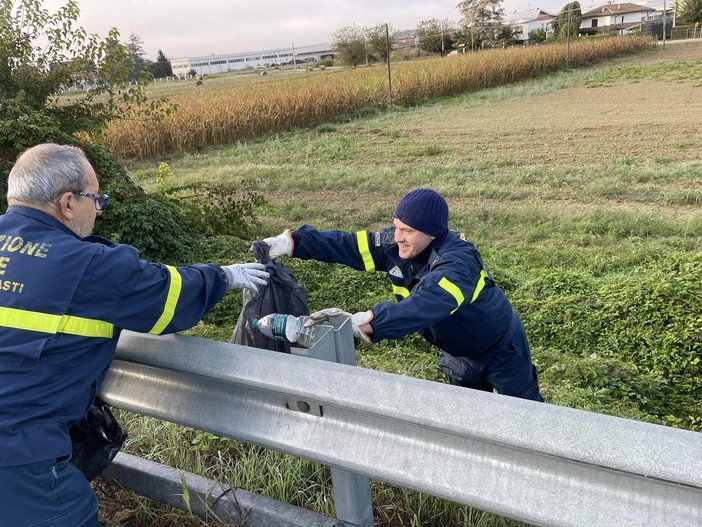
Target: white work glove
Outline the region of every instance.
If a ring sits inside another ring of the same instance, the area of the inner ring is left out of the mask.
[[[369,335],[372,334],[372,328],[369,324],[374,315],[372,311],[359,312],[352,314],[339,308],[328,308],[313,313],[309,316],[310,318],[304,325],[308,327],[322,323],[327,322],[330,317],[344,315],[351,318],[353,333],[354,337],[362,339],[365,343],[371,343],[372,341]],[[365,332],[370,329],[369,334]]]
[[[269,245],[269,256],[272,260],[282,256],[292,256],[294,247],[294,245],[290,229],[288,229],[277,236],[265,238],[262,241]]]
[[[229,289],[249,289],[257,293],[259,286],[266,286],[270,275],[265,269],[265,265],[261,263],[246,263],[244,264],[235,264],[221,267],[224,271],[227,277]]]

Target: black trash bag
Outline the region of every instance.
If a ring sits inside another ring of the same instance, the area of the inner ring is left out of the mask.
[[[109,465],[121,448],[127,436],[126,431],[115,418],[107,404],[96,397],[85,416],[81,420],[70,427],[70,434],[72,442],[73,452],[70,460],[86,477],[89,482],[102,473],[105,468]]]
[[[299,284],[290,269],[280,263],[270,259],[268,243],[259,240],[254,242],[251,249],[256,260],[266,265],[266,270],[271,274],[268,284],[256,293],[247,289],[243,289],[243,303],[242,310],[232,335],[231,342],[237,344],[289,353],[292,343],[269,338],[251,326],[252,321],[272,313],[290,314],[295,316],[308,315],[309,309],[305,292]]]

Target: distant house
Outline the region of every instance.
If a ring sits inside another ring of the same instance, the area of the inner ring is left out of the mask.
[[[413,49],[417,47],[417,37],[413,34],[403,34],[401,35],[396,35],[394,38],[393,49]]]
[[[522,44],[527,44],[529,39],[529,33],[537,29],[543,29],[548,37],[552,36],[552,29],[551,22],[556,16],[539,8],[535,8],[520,12],[514,11],[505,17],[505,25],[512,26],[515,30],[515,42]]]
[[[626,34],[632,31],[639,29],[645,22],[653,19],[656,9],[648,6],[631,3],[616,3],[608,2],[608,3],[586,12],[582,14],[582,20],[578,33],[587,35],[605,31],[611,31],[621,34]]]

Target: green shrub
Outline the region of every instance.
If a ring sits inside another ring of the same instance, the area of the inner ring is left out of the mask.
[[[699,401],[702,393],[702,252],[692,257],[670,254],[652,263],[645,263],[623,273],[613,272],[599,276],[565,269],[530,270],[530,278],[513,288],[510,298],[524,321],[535,358],[542,370],[546,396],[562,404],[642,419],[646,416],[676,426],[699,428],[702,418]]]
[[[590,352],[596,349],[599,334],[601,330],[597,313],[602,305],[596,294],[596,281],[587,273],[555,268],[546,271],[532,273],[532,278],[524,282],[511,299],[515,307],[525,321],[532,345],[549,347],[570,353]]]
[[[610,356],[625,357],[647,371],[676,386],[679,392],[688,392],[702,388],[702,270],[702,254],[698,254],[695,260],[685,262],[674,255],[668,255],[635,275],[620,277],[600,290],[599,295],[603,302],[600,317],[605,332],[601,335],[599,344],[600,352]]]
[[[8,175],[17,157],[28,148],[43,143],[69,144],[82,148],[95,169],[101,189],[110,196],[110,205],[95,226],[95,233],[120,242],[129,243],[137,247],[145,258],[156,259],[179,258],[187,247],[187,234],[182,227],[182,215],[176,207],[157,197],[150,196],[128,178],[126,172],[107,149],[80,140],[76,137],[99,129],[106,121],[120,116],[122,111],[134,106],[142,108],[143,115],[162,116],[160,101],[144,106],[143,89],[149,80],[146,76],[126,91],[126,72],[114,67],[125,50],[118,45],[118,33],[113,30],[103,42],[95,35],[88,35],[75,24],[80,12],[75,1],[69,1],[66,6],[53,15],[39,7],[41,2],[22,0],[18,2],[5,2],[0,5],[0,18],[6,23],[0,36],[0,169],[0,193],[6,196]],[[86,64],[90,64],[107,81],[76,102],[58,105],[56,99],[63,87],[71,84],[84,74]],[[40,38],[46,41],[44,46],[36,48],[31,43]],[[6,209],[5,200],[0,200],[0,212]],[[124,103],[116,106],[117,98]]]
[[[213,185],[197,183],[188,185],[170,188],[164,192],[164,196],[177,203],[182,210],[187,227],[194,232],[204,235],[225,234],[235,234],[242,237],[248,237],[251,231],[251,227],[256,224],[256,210],[265,204],[264,198],[256,192],[223,185]]]

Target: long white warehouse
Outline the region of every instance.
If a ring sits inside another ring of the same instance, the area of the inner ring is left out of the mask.
[[[331,43],[313,45],[267,50],[195,57],[176,58],[170,60],[174,76],[185,77],[193,70],[200,76],[237,70],[267,67],[286,64],[299,63],[319,61],[326,57],[334,57],[335,53],[331,48]]]

